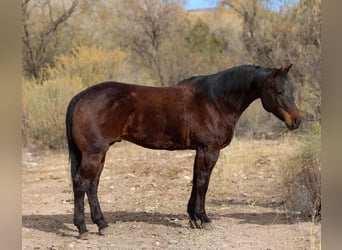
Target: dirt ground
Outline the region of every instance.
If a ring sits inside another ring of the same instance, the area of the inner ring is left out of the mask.
[[[105,218],[109,222],[112,233],[99,237],[97,227],[91,222],[88,204],[86,208],[86,220],[91,236],[89,240],[77,240],[78,233],[73,223],[73,200],[67,154],[52,152],[31,152],[23,149],[22,178],[22,249],[266,249],[320,249],[321,224],[304,221],[297,215],[284,210],[284,192],[279,174],[279,168],[284,167],[281,163],[284,158],[279,152],[283,152],[289,142],[285,141],[247,141],[235,139],[229,147],[221,152],[220,159],[213,172],[207,195],[206,210],[213,223],[211,229],[195,230],[190,228],[186,211],[187,203],[190,196],[194,151],[165,151],[149,150],[124,142],[113,146],[108,153],[104,170],[101,177],[99,189],[99,198]]]

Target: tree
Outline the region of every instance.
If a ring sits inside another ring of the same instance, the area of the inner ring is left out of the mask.
[[[223,45],[221,44],[223,43],[215,34],[210,31],[210,29],[209,25],[204,22],[200,19],[198,19],[194,26],[192,28],[189,33],[186,37],[186,40],[191,47],[192,51],[206,54],[209,56],[211,56],[221,51]]]
[[[136,65],[147,70],[155,81],[162,85],[170,85],[174,79],[169,71],[173,68],[174,58],[167,55],[176,51],[178,42],[182,42],[182,33],[184,25],[184,18],[183,11],[180,6],[180,1],[150,0],[145,0],[137,1],[129,0],[123,2],[120,7],[120,12],[123,22],[120,27],[122,36],[121,42],[122,46],[127,47],[132,51],[132,56]],[[173,42],[174,51],[170,48]]]
[[[260,50],[262,50],[259,45],[257,41],[257,36],[256,32],[258,32],[258,16],[260,9],[260,0],[222,0],[221,3],[224,7],[228,6],[238,14],[243,19],[242,26],[243,26],[242,33],[242,40],[247,54],[257,59],[257,55],[260,54]]]
[[[221,0],[221,6],[230,10],[232,10],[242,18],[242,30],[241,37],[244,47],[244,60],[249,61],[253,64],[266,65],[273,65],[277,62],[274,57],[274,52],[278,47],[278,41],[282,40],[281,36],[288,35],[284,32],[289,32],[291,26],[288,24],[292,24],[290,18],[284,13],[278,13],[266,7],[267,0]],[[283,61],[282,64],[289,63]],[[287,13],[291,9],[287,9]]]
[[[37,79],[41,76],[41,68],[52,63],[53,57],[56,53],[53,43],[56,41],[56,34],[60,32],[64,23],[75,13],[79,4],[79,0],[72,0],[68,6],[63,2],[60,3],[59,8],[53,5],[51,0],[44,0],[40,1],[36,0],[23,0],[22,5],[22,38],[23,46],[22,50],[23,54],[23,71],[25,75]]]

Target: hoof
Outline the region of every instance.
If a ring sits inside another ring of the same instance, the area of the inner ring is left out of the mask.
[[[195,220],[189,220],[190,227],[193,229],[202,229],[202,225],[197,222],[199,221]]]
[[[203,222],[203,223],[199,221],[195,220],[189,220],[190,227],[193,229],[201,229],[210,230],[214,227],[213,226],[211,222]]]
[[[88,240],[90,236],[89,232],[87,232],[79,234],[78,239],[84,240]]]
[[[99,229],[99,235],[106,235],[111,233],[111,229],[108,225],[107,227],[105,227],[101,229]]]
[[[202,229],[209,230],[213,229],[213,224],[210,222],[206,222],[201,224],[202,228]]]

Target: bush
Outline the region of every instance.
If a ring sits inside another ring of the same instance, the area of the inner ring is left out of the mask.
[[[55,80],[50,80],[41,85],[38,85],[34,82],[24,80],[22,88],[23,111],[22,115],[23,119],[22,128],[24,146],[32,147],[56,149],[65,148],[66,144],[65,135],[65,118],[66,108],[73,95],[74,95],[82,89],[82,85],[80,79],[61,79]]]
[[[296,154],[288,161],[288,165],[284,167],[282,175],[284,184],[286,188],[286,205],[288,210],[298,213],[306,217],[310,217],[314,220],[320,220],[321,216],[321,159],[320,155],[321,151],[321,140],[320,125],[315,125],[313,129],[309,133],[304,135],[300,143],[296,147]]]

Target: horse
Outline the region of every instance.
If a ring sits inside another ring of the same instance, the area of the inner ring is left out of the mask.
[[[235,127],[243,111],[255,100],[260,98],[263,108],[277,117],[284,122],[289,130],[297,129],[301,121],[300,113],[294,101],[293,94],[293,87],[288,78],[288,73],[292,64],[284,68],[269,68],[251,65],[241,65],[214,74],[197,76],[186,79],[173,86],[163,87],[153,87],[107,81],[92,86],[80,92],[72,98],[67,108],[66,117],[66,130],[74,200],[74,224],[77,228],[81,239],[86,239],[90,236],[85,223],[84,206],[84,198],[87,193],[92,222],[97,224],[100,235],[108,233],[108,224],[104,218],[100,206],[97,193],[101,173],[104,166],[106,153],[110,146],[120,141],[125,140],[150,149],[177,150],[183,150],[188,149],[196,151],[193,168],[192,190],[187,208],[191,228],[200,229],[208,225],[211,221],[206,214],[205,201],[211,173],[219,157],[219,152],[230,143],[233,137]]]

